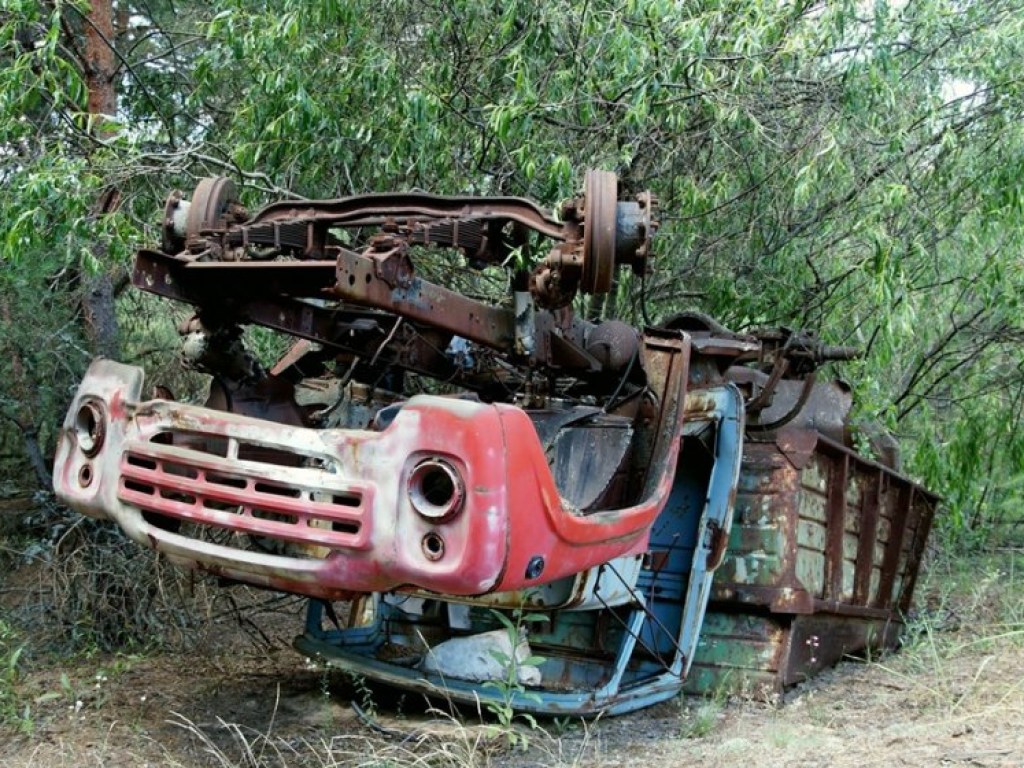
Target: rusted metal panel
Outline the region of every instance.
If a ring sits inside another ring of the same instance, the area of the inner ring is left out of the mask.
[[[795,467],[784,449],[808,439],[780,434],[775,440],[747,441],[730,547],[716,581],[705,629],[707,642],[699,646],[694,666],[700,671],[687,684],[689,691],[708,691],[723,685],[730,687],[759,686],[776,691],[812,675],[845,655],[869,648],[894,647],[912,596],[914,582],[938,499],[889,468],[870,461],[831,439],[814,433],[814,446]],[[737,626],[748,626],[751,621],[759,628],[755,633],[738,631]]]
[[[730,612],[712,607],[706,614],[690,675],[685,682],[684,689],[687,693],[698,694],[746,690],[755,692],[779,690],[781,686],[783,655],[786,638],[786,628],[777,620],[767,615],[748,612]]]
[[[716,598],[730,600],[735,595],[753,595],[749,586],[773,587],[780,592],[797,589],[817,600],[844,606],[870,606],[888,608],[903,598],[900,588],[908,566],[919,556],[924,541],[917,533],[918,524],[929,524],[937,499],[890,469],[863,459],[844,446],[819,436],[817,449],[801,470],[793,466],[774,442],[747,442],[729,555],[714,589]],[[746,602],[780,606],[779,601],[767,598],[769,593],[762,590]],[[746,567],[756,560],[774,557],[779,562],[769,569]]]
[[[737,691],[766,695],[780,693],[788,687],[807,680],[843,659],[886,648],[893,648],[898,642],[902,624],[888,618],[870,618],[820,613],[804,615],[733,613],[721,610],[716,606],[708,612],[692,670],[684,688],[687,693],[704,694]]]
[[[497,349],[512,349],[514,338],[514,315],[510,309],[494,307],[468,298],[446,288],[434,285],[414,275],[411,269],[402,278],[389,278],[379,273],[380,260],[341,250],[337,258],[337,281],[331,290],[339,298],[398,313],[413,321],[428,322],[437,327]],[[392,261],[402,257],[391,255]]]

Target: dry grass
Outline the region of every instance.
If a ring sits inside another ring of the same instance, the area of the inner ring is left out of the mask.
[[[270,642],[258,617],[283,606],[295,611],[301,599],[221,584],[215,578],[172,566],[153,551],[139,546],[114,525],[90,520],[53,503],[38,515],[36,536],[26,536],[27,543],[19,549],[7,546],[0,568],[12,571],[7,578],[0,574],[0,610],[7,622],[31,640],[27,650],[33,657],[48,654],[78,657],[105,654],[159,651],[180,652],[225,641],[238,642],[237,632],[225,633],[225,623],[247,634],[245,641],[264,647]]]
[[[850,662],[787,695],[784,705],[778,708],[752,702],[734,701],[714,734],[696,744],[666,746],[665,753],[682,765],[742,765],[754,760],[771,765],[832,765],[836,766],[965,764],[985,766],[1020,765],[1024,754],[1024,603],[1016,552],[978,562],[940,561],[931,565],[920,587],[922,609],[911,624],[911,634],[902,650],[866,664]]]
[[[0,735],[0,764],[15,766],[142,765],[317,768],[340,766],[645,766],[649,764],[743,766],[753,763],[784,766],[951,765],[999,766],[1020,764],[1024,749],[1024,598],[1018,588],[1022,576],[1017,552],[978,562],[932,562],[920,585],[921,610],[903,650],[868,663],[846,662],[773,704],[742,697],[670,702],[633,715],[588,724],[544,722],[541,729],[522,731],[529,748],[515,749],[496,723],[386,702],[370,723],[354,714],[350,701],[363,701],[359,690],[344,686],[327,671],[306,664],[286,647],[299,624],[297,615],[277,627],[262,619],[264,641],[214,653],[135,656],[118,671],[105,656],[59,668],[37,667],[23,682],[23,693],[33,701],[34,735]],[[61,673],[71,679],[73,696],[85,698],[79,712],[66,695],[47,698],[47,692],[61,691]],[[100,690],[92,689],[98,662],[110,674]]]

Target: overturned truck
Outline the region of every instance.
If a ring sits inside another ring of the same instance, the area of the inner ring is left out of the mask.
[[[852,449],[849,393],[839,382],[815,380],[820,365],[856,354],[786,328],[737,335],[699,313],[683,313],[640,331],[618,320],[585,320],[573,308],[611,291],[619,268],[646,275],[657,221],[650,193],[621,200],[615,174],[591,170],[582,193],[553,216],[526,199],[398,193],[273,203],[250,216],[229,179],[202,179],[189,199],[176,192],[167,199],[160,250],[140,250],[134,263],[134,286],[196,308],[180,329],[185,364],[213,375],[204,406],[176,402],[163,387],[147,388],[142,369],[103,359],[91,365],[66,419],[55,463],[55,487],[61,499],[84,514],[115,521],[133,539],[185,567],[311,598],[298,649],[373,680],[458,701],[508,700],[517,709],[548,714],[624,713],[690,691],[744,685],[780,691],[851,651],[895,645],[935,509],[935,497],[899,474],[895,449],[877,434],[873,460]],[[268,371],[245,347],[243,329],[253,324],[293,337],[291,346]]]

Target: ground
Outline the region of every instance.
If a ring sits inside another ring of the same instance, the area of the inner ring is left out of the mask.
[[[904,649],[881,658],[847,662],[772,702],[737,696],[677,700],[631,715],[594,721],[544,721],[512,730],[464,711],[457,717],[427,710],[420,702],[355,685],[299,656],[289,645],[301,622],[299,602],[255,599],[271,609],[247,611],[253,622],[238,624],[238,615],[212,616],[196,649],[186,652],[91,653],[61,660],[40,653],[20,662],[15,688],[19,703],[30,707],[21,720],[0,728],[0,764],[7,766],[370,766],[555,766],[742,765],[801,766],[930,765],[1024,766],[1024,594],[1019,593],[1015,552],[979,561],[931,564],[919,591],[919,611]]]

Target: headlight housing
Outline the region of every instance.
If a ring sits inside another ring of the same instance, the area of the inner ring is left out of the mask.
[[[459,472],[451,463],[439,458],[427,458],[416,464],[408,477],[408,495],[413,508],[419,515],[431,522],[437,523],[449,520],[461,511],[465,502],[465,485]]]

